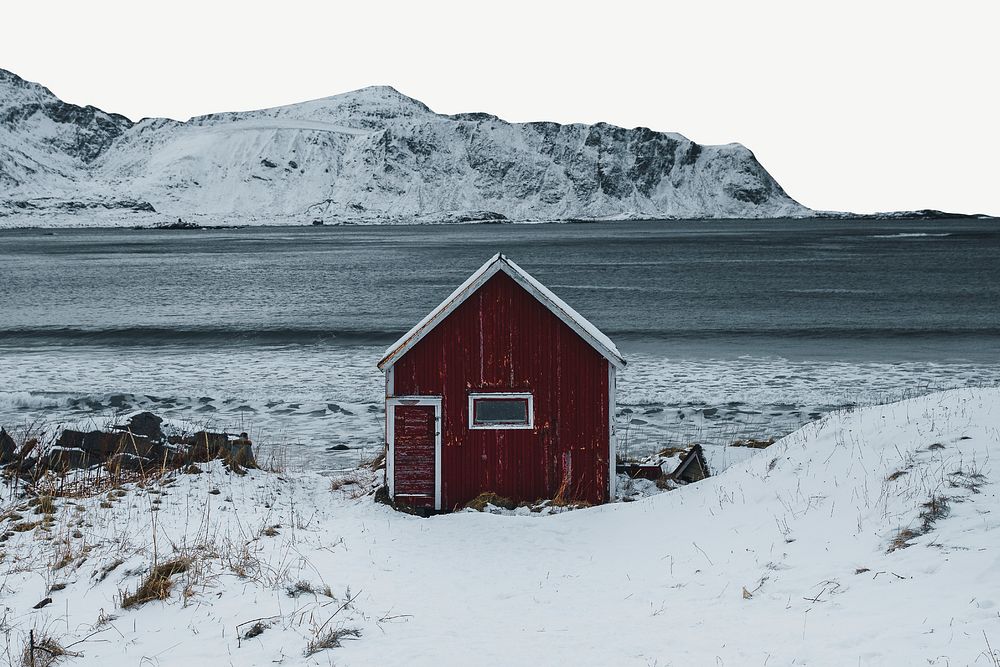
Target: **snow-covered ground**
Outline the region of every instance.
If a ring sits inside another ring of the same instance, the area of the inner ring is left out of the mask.
[[[423,519],[401,514],[371,500],[372,474],[360,471],[332,491],[330,478],[297,470],[232,475],[217,467],[91,498],[59,499],[48,525],[14,531],[45,516],[5,492],[0,588],[6,659],[15,662],[31,628],[81,655],[66,664],[136,665],[297,665],[585,664],[592,665],[996,665],[1000,652],[1000,516],[993,454],[1000,446],[1000,389],[957,389],[895,403],[833,413],[708,480],[648,499],[546,516],[500,516],[470,512]],[[191,559],[185,572],[174,574],[168,598],[122,610],[121,597],[135,591],[154,559],[161,564],[180,557]],[[342,634],[339,646],[305,656],[309,642],[333,629]],[[53,602],[36,610],[31,607],[48,596]]]

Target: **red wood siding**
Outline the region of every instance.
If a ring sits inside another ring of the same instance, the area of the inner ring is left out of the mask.
[[[394,491],[397,497],[414,507],[428,507],[433,508],[435,487],[435,406],[421,405],[417,406],[397,405],[394,409]]]
[[[442,396],[442,509],[459,507],[484,491],[492,491],[519,501],[554,497],[566,480],[565,497],[595,503],[609,500],[609,430],[608,361],[505,273],[497,273],[394,364],[393,377],[395,396]],[[517,430],[469,430],[468,393],[491,392],[531,392],[534,397],[534,428]]]

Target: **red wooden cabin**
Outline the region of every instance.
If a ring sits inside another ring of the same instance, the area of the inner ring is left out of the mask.
[[[600,504],[613,496],[615,475],[615,441],[614,424],[616,371],[626,364],[612,341],[525,271],[498,253],[385,352],[377,366],[386,373],[387,486],[392,499],[410,506],[438,510],[457,509],[483,492],[493,492],[518,502],[561,497]]]

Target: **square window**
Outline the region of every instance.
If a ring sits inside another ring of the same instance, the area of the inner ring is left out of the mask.
[[[476,393],[469,396],[469,423],[471,429],[529,429],[533,427],[533,396],[529,393]]]

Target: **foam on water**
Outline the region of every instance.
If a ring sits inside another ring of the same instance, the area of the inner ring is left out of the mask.
[[[886,239],[907,238],[940,237],[946,237],[951,235],[948,233],[897,233],[895,234],[872,235],[872,238]]]
[[[0,377],[8,379],[0,394],[0,423],[9,427],[39,422],[52,425],[102,429],[123,414],[147,409],[169,420],[210,428],[249,432],[256,442],[289,444],[295,456],[320,469],[340,468],[379,449],[383,440],[383,377],[375,367],[381,345],[331,346],[318,345],[213,349],[165,348],[6,348],[0,356]],[[705,444],[714,467],[722,469],[750,452],[723,447],[737,439],[779,437],[833,410],[949,387],[1000,384],[1000,364],[905,362],[898,363],[807,361],[749,356],[726,359],[674,359],[650,352],[626,353],[630,364],[619,374],[617,418],[622,452],[634,455],[649,454],[664,446],[696,442]],[[336,446],[348,446],[348,451],[330,451]]]

